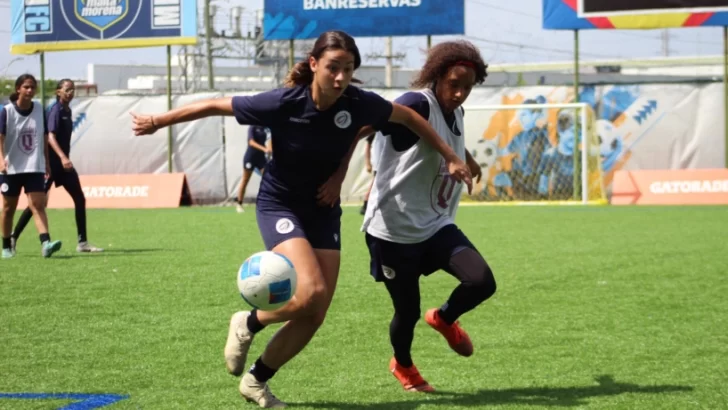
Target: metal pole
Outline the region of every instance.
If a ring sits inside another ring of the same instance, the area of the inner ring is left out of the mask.
[[[385,45],[385,57],[386,61],[385,70],[385,85],[388,89],[392,87],[392,69],[393,71],[392,62],[393,58],[392,53],[393,45],[393,41],[392,37],[387,37]]]
[[[580,158],[578,150],[579,150],[579,138],[583,125],[575,125],[575,130],[573,156],[574,171],[573,172],[573,198],[578,200],[580,196],[581,180],[579,176],[581,169],[579,165]],[[579,30],[574,30],[574,102],[579,103]],[[575,122],[579,122],[581,116],[574,115]],[[582,135],[581,138],[583,140],[588,136]]]
[[[429,51],[431,49],[432,45],[432,37],[433,36],[429,35],[427,37],[427,50]]]
[[[289,70],[293,69],[293,68],[295,64],[295,56],[294,39],[290,39],[289,42],[289,51],[288,62]]]
[[[168,111],[172,109],[172,66],[171,59],[172,57],[171,46],[167,44],[166,52],[167,50],[167,109]],[[168,147],[168,172],[171,173],[173,172],[173,133],[171,125],[170,127],[167,127]]]
[[[214,82],[213,61],[212,50],[212,32],[211,17],[210,6],[211,0],[205,0],[204,8],[205,30],[206,55],[207,61],[208,87],[212,91],[215,87]]]
[[[39,90],[42,108],[44,112],[46,107],[45,84],[45,52],[40,52],[40,79]]]
[[[728,169],[728,27],[724,26],[723,28],[724,42],[724,76],[723,80],[724,86],[724,123],[725,131],[724,129],[725,137],[725,165]]]

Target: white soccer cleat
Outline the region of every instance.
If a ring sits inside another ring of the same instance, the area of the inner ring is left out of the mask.
[[[252,342],[254,335],[247,327],[247,319],[250,315],[250,311],[239,311],[232,315],[230,323],[228,336],[224,350],[224,354],[226,365],[228,372],[236,376],[240,376],[244,370],[248,351]]]
[[[250,373],[246,373],[241,380],[239,387],[239,391],[241,395],[246,401],[256,403],[262,408],[287,408],[286,404],[273,395],[267,383],[260,382]]]
[[[241,204],[237,204],[236,209],[238,213],[244,213],[245,211],[242,205]]]
[[[77,246],[76,251],[80,253],[90,253],[103,252],[103,249],[92,245],[85,241],[83,242],[79,242]]]

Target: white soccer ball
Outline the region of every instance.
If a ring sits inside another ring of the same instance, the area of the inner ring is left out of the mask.
[[[296,272],[290,260],[281,254],[269,251],[264,251],[253,254],[245,260],[238,271],[237,280],[238,289],[243,299],[254,308],[265,311],[273,311],[285,305],[295,293],[297,281]]]

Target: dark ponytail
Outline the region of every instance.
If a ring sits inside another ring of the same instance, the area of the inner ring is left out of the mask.
[[[361,64],[361,58],[359,50],[353,38],[348,34],[342,31],[333,30],[322,33],[315,42],[313,47],[306,60],[296,63],[287,75],[284,84],[287,87],[293,87],[299,85],[307,85],[313,83],[314,74],[310,67],[310,56],[317,60],[328,50],[343,50],[351,53],[354,57],[354,70],[358,69]],[[362,82],[352,77],[351,83],[360,83]]]
[[[9,95],[9,100],[14,103],[19,99],[19,94],[17,90],[23,85],[26,80],[32,80],[37,88],[37,81],[33,75],[29,74],[23,74],[16,79],[15,84],[14,92]]]
[[[312,83],[313,79],[313,73],[310,67],[309,61],[302,61],[295,64],[293,68],[290,70],[285,79],[284,86],[287,87],[294,87],[297,85],[303,85]]]

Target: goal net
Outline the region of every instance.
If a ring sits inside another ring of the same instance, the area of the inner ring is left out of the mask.
[[[595,115],[590,106],[581,103],[546,104],[484,105],[465,107],[465,123],[466,147],[481,168],[483,176],[479,184],[474,184],[473,193],[468,198],[474,201],[535,203],[554,201],[569,203],[604,203],[605,199],[600,160],[600,142],[595,127]]]

